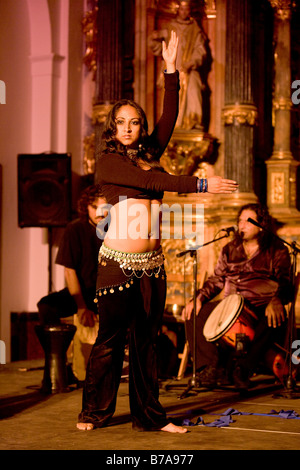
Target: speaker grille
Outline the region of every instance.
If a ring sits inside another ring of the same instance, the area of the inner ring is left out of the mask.
[[[71,219],[71,157],[67,154],[41,154],[37,155],[18,155],[18,184],[19,218],[18,222],[20,227],[34,227],[65,226]]]

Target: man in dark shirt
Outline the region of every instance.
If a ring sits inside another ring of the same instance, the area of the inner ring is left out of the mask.
[[[286,313],[284,307],[292,298],[292,287],[290,281],[290,258],[288,250],[282,242],[272,235],[272,220],[266,208],[258,204],[248,204],[240,209],[238,216],[238,230],[233,241],[223,247],[213,275],[209,277],[197,294],[196,325],[196,364],[201,384],[205,386],[212,386],[216,384],[219,370],[229,367],[229,357],[233,357],[232,350],[222,347],[222,341],[209,341],[203,331],[207,320],[219,302],[209,302],[223,290],[224,298],[234,294],[240,294],[244,300],[246,306],[256,315],[257,319],[254,323],[254,338],[248,342],[246,354],[239,357],[235,354],[232,378],[238,388],[248,388],[248,378],[253,374],[259,362],[275,343],[282,343],[286,327]],[[186,321],[187,338],[191,351],[193,351],[193,302],[191,301],[183,311],[183,316]],[[247,219],[251,218],[267,230],[258,228]]]
[[[106,213],[98,214],[100,206],[105,205],[106,202],[98,186],[89,186],[82,194],[78,202],[78,212],[79,218],[69,223],[66,228],[61,241],[55,263],[64,266],[65,279],[67,287],[60,291],[51,293],[40,300],[37,305],[39,312],[41,324],[46,325],[55,325],[60,324],[60,318],[67,317],[77,313],[79,322],[85,326],[93,327],[95,323],[97,315],[97,308],[94,301],[96,289],[96,285],[98,254],[100,247],[102,243],[102,239],[97,236],[96,231],[97,224],[108,214]]]

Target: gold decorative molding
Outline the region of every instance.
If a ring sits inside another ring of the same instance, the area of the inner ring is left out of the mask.
[[[216,8],[216,2],[213,0],[205,0],[205,13],[207,18],[211,19],[216,18],[217,11]]]
[[[273,109],[274,111],[279,110],[291,110],[293,106],[290,98],[282,97],[278,98],[275,98],[273,101]]]
[[[285,177],[284,172],[274,172],[272,173],[271,174],[271,203],[274,204],[284,204],[285,202],[285,190],[284,192],[285,184]]]
[[[275,11],[277,18],[283,21],[285,20],[289,20],[291,17],[292,9],[296,6],[296,2],[291,0],[268,0]]]
[[[150,8],[156,9],[159,11],[166,13],[170,13],[175,15],[178,9],[178,2],[175,0],[152,0],[151,3]]]
[[[88,70],[93,73],[93,80],[95,79],[97,67],[96,57],[97,41],[97,17],[98,9],[96,6],[95,9],[90,11],[87,11],[82,21],[82,30],[85,37],[86,48],[85,53],[83,59],[84,64],[87,66]]]
[[[192,15],[194,18],[198,15],[204,16],[208,12],[215,12],[215,0],[151,0],[148,5],[148,9],[152,9],[166,14],[175,16],[178,10],[179,4],[182,2],[189,4],[191,8]]]
[[[83,161],[83,166],[84,174],[93,174],[95,171],[95,135],[93,132],[90,136],[86,136],[83,141],[83,148],[84,152]]]
[[[228,105],[223,108],[222,113],[222,119],[225,125],[236,125],[247,124],[253,126],[257,124],[257,119],[258,115],[256,107],[252,105],[240,104],[236,104],[234,105]]]
[[[167,275],[167,295],[166,304],[183,306],[193,294],[194,268],[193,259],[189,253],[179,259],[176,255],[181,252],[190,249],[215,238],[220,228],[235,223],[236,219],[237,211],[229,208],[227,202],[223,204],[214,198],[212,204],[209,204],[209,195],[203,197],[195,194],[184,195],[180,195],[173,193],[166,193],[162,202],[171,207],[174,205],[182,207],[182,215],[187,204],[191,204],[194,208],[193,212],[188,215],[189,221],[193,223],[193,229],[196,229],[196,213],[195,208],[197,204],[205,204],[203,211],[203,241],[198,241],[194,238],[175,238],[176,229],[177,225],[174,223],[170,238],[162,238],[162,246],[165,257],[165,267]],[[208,275],[213,274],[222,246],[230,240],[227,238],[199,248],[197,252],[198,270],[198,283],[201,282],[201,278],[205,272]]]
[[[209,134],[202,131],[190,130],[182,130],[176,129],[168,146],[161,159],[161,163],[165,170],[172,174],[179,175],[194,175],[202,177],[200,165],[204,162],[208,161],[214,156],[216,144],[216,139]]]
[[[280,98],[274,98],[272,104],[272,122],[273,128],[275,125],[275,112],[278,111],[289,111],[294,107],[290,98],[282,97],[278,97]]]
[[[295,160],[292,160],[288,158],[282,159],[274,158],[274,153],[272,158],[266,161],[268,180],[267,184],[268,188],[267,200],[268,207],[273,210],[276,209],[287,210],[287,209],[291,211],[296,210],[297,202],[297,192],[296,181],[297,169],[300,163]]]
[[[269,161],[273,161],[280,160],[281,162],[285,162],[293,160],[293,156],[290,150],[278,150],[277,151],[273,151],[271,158],[270,157]]]
[[[103,124],[105,121],[108,114],[110,110],[112,105],[110,104],[99,104],[93,106],[92,119],[92,123],[93,125],[98,124]]]

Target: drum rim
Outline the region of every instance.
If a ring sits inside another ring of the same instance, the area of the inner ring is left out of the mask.
[[[205,336],[204,332],[205,326],[207,322],[209,320],[209,316],[204,326],[203,330],[203,334],[207,342],[214,342],[226,334],[236,320],[244,306],[244,298],[242,295],[238,294],[230,294],[233,296],[238,296],[240,299],[240,304],[235,314],[228,325],[227,326],[222,332],[209,339]],[[222,301],[226,300],[229,296],[227,296],[220,302],[216,308],[219,306]],[[213,312],[212,310],[211,315]]]

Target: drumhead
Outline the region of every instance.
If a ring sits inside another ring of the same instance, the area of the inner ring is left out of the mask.
[[[242,296],[238,294],[233,294],[223,299],[212,312],[206,322],[204,326],[203,332],[204,336],[209,343],[215,341],[224,335],[231,327],[239,315],[242,309],[244,304],[244,300]]]

